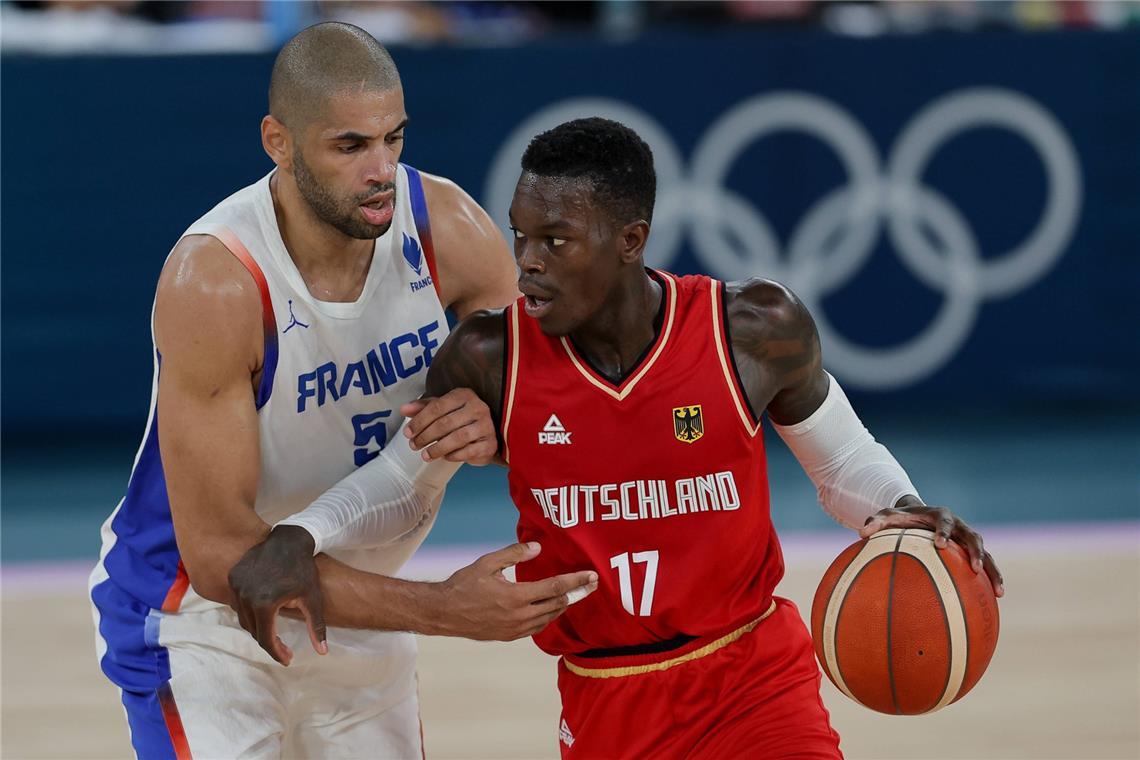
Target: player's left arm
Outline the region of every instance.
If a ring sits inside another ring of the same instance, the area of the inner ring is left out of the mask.
[[[901,465],[881,443],[877,442],[859,419],[837,381],[823,369],[821,347],[813,319],[803,303],[781,284],[759,278],[726,286],[726,304],[732,352],[752,409],[766,410],[771,421],[816,486],[822,506],[837,521],[860,532],[864,538],[886,528],[909,527],[933,530],[939,548],[952,539],[967,549],[974,572],[986,571],[998,596],[1004,594],[1002,578],[980,535],[947,508],[925,505]]]
[[[519,297],[514,259],[502,235],[487,213],[466,192],[448,179],[421,173],[430,218],[441,302],[461,320],[479,310],[504,308]],[[445,458],[450,461],[484,465],[495,461],[498,445],[494,424],[488,407],[470,387],[458,386],[439,396],[429,395],[400,409],[402,415],[413,418],[404,429],[414,450],[421,451],[425,461]]]

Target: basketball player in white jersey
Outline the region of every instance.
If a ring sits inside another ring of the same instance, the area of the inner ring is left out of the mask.
[[[445,306],[461,318],[478,309],[505,306],[517,296],[515,267],[506,245],[485,212],[456,185],[398,163],[408,120],[398,73],[386,51],[363,31],[345,24],[321,24],[301,32],[283,48],[274,65],[261,141],[277,168],[266,177],[229,197],[188,228],[171,252],[160,278],[154,308],[155,378],[150,420],[124,499],[104,525],[101,558],[91,577],[98,655],[104,672],[120,688],[136,753],[141,757],[421,757],[422,751],[415,680],[415,640],[405,631],[514,639],[534,632],[566,608],[566,591],[593,588],[594,573],[573,573],[531,584],[507,584],[500,570],[534,556],[538,547],[515,545],[481,559],[443,584],[410,583],[390,578],[417,548],[435,520],[443,484],[434,492],[433,505],[393,541],[320,556],[322,610],[295,609],[329,624],[309,631],[302,620],[281,620],[274,631],[277,664],[241,629],[227,578],[238,559],[286,518],[385,448],[406,415],[418,413],[437,443],[422,457],[486,464],[499,447],[487,406],[467,390],[420,403],[427,369],[448,332]]]

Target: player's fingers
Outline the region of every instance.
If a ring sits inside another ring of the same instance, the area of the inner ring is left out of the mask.
[[[984,547],[984,542],[981,535],[968,530],[957,531],[953,538],[957,543],[965,548],[969,557],[971,567],[975,574],[983,571],[983,559],[986,553]]]
[[[505,569],[538,556],[541,550],[540,545],[536,542],[514,544],[482,556],[475,562],[484,574],[494,575],[500,573]]]
[[[935,539],[936,545],[939,537],[938,529],[939,525],[936,510],[917,512],[910,511],[904,512],[892,509],[886,509],[873,516],[869,520],[859,532],[862,537],[867,538],[880,531],[893,528],[916,528],[929,530],[936,533]]]
[[[993,586],[995,594],[999,598],[1004,596],[1004,580],[1000,571],[997,567],[991,554],[987,551],[984,555],[983,564],[985,570]]]
[[[327,654],[326,631],[323,615],[323,601],[319,591],[309,594],[303,599],[298,599],[291,605],[301,612],[306,624],[312,646],[317,653],[322,655]]]
[[[867,538],[882,530],[892,527],[899,527],[900,521],[908,524],[911,517],[908,513],[901,512],[892,507],[888,507],[880,510],[866,519],[864,525],[859,531],[861,537]]]
[[[256,637],[260,646],[275,660],[283,665],[288,665],[292,658],[292,652],[276,634],[276,620],[278,607],[264,608],[254,611],[256,630]]]
[[[577,587],[557,596],[531,603],[527,608],[531,615],[540,615],[550,613],[560,614],[574,604],[585,598],[598,589],[598,585],[596,581],[583,586]]]
[[[453,397],[446,396],[428,400],[421,410],[410,419],[406,427],[411,434],[414,448],[421,448],[432,442],[433,438],[428,437],[431,427],[440,420],[463,408],[464,405],[462,401]]]
[[[525,594],[525,598],[532,603],[555,598],[563,598],[569,593],[592,585],[596,587],[598,577],[596,571],[578,571],[578,572],[563,574],[538,581],[518,585]]]
[[[530,621],[527,628],[519,638],[526,636],[534,636],[541,632],[564,611],[564,609],[554,612],[545,613]]]
[[[955,527],[955,518],[950,510],[943,508],[939,508],[935,510],[936,521],[935,532],[935,546],[939,548],[945,548],[953,535]]]
[[[428,398],[414,400],[400,406],[398,411],[402,417],[409,418],[413,417],[421,411],[428,404]],[[415,434],[406,426],[404,429],[404,435],[410,438]]]
[[[437,448],[438,444],[425,450],[424,454],[431,460],[443,458],[450,462],[458,462],[476,465],[485,465],[491,463],[498,450],[498,442],[493,433],[488,437],[480,438],[449,451],[443,451]]]
[[[460,416],[462,412],[457,412],[432,426],[432,430],[421,436],[424,440],[430,439],[424,453],[434,459],[440,459],[486,436],[488,431],[481,428],[475,420],[463,421]]]
[[[439,450],[446,453],[479,438],[484,437],[489,433],[493,434],[493,429],[489,423],[489,417],[480,416],[477,410],[461,407],[434,420],[420,431],[412,440],[412,447],[417,450],[427,447],[434,450],[443,443]],[[433,456],[438,459],[443,455],[433,451]],[[486,421],[486,425],[480,423]]]

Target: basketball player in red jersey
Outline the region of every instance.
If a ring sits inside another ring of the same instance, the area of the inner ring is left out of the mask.
[[[642,255],[650,227],[655,183],[650,150],[634,133],[614,121],[587,119],[565,124],[535,138],[528,149],[510,212],[523,297],[505,310],[480,312],[466,319],[443,346],[427,379],[429,395],[467,386],[489,405],[498,424],[521,541],[541,543],[542,554],[517,570],[520,581],[572,570],[596,569],[599,589],[533,637],[541,649],[558,656],[563,711],[559,734],[563,758],[756,757],[836,758],[842,754],[819,695],[820,676],[806,628],[792,602],[773,596],[784,566],[771,520],[760,412],[766,414],[819,488],[822,503],[836,518],[868,535],[887,527],[924,527],[967,548],[976,572],[986,571],[1000,596],[1001,578],[980,537],[947,509],[924,506],[902,468],[862,427],[835,380],[824,371],[815,326],[804,306],[780,284],[764,280],[725,284],[703,276],[680,277],[644,268]],[[254,553],[300,562],[328,540],[337,513],[314,506],[312,523],[277,530]],[[383,515],[406,502],[378,488],[352,508]],[[342,505],[362,489],[367,466],[334,488]],[[438,423],[418,427],[413,420],[406,432],[417,449],[438,437]],[[246,618],[264,617],[266,609],[243,599]]]

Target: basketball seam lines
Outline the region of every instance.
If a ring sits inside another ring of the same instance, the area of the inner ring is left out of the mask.
[[[963,670],[963,677],[958,687],[959,693],[965,681],[966,670],[969,666],[969,626],[966,614],[966,608],[961,599],[961,595],[957,582],[938,549],[934,547],[935,554],[946,571],[953,581],[952,585],[960,608],[963,620],[963,627],[965,634],[963,638],[964,646],[964,660],[966,664]],[[947,626],[947,635],[950,635],[949,626],[950,622],[948,613],[939,593],[938,598],[943,610],[943,617]],[[953,669],[948,667],[947,686]],[[950,702],[954,701],[958,695],[956,694],[951,697]],[[953,656],[953,647],[951,646],[951,659]],[[943,687],[943,694],[945,695],[946,686]]]
[[[928,713],[941,702],[945,695],[953,673],[954,653],[953,639],[951,634],[949,616],[941,595],[938,591],[938,585],[930,569],[918,558],[914,558],[919,559],[918,564],[926,573],[935,591],[935,596],[941,609],[946,632],[948,656],[946,664],[946,678],[943,685],[938,693],[938,698],[933,707],[923,711]],[[935,554],[941,559],[936,547],[934,547]],[[956,582],[951,585],[956,586]]]
[[[854,694],[850,687],[846,685],[846,680],[842,678],[842,666],[840,662],[840,651],[837,643],[838,633],[843,610],[847,601],[851,595],[850,591],[855,585],[860,577],[882,555],[886,552],[871,556],[855,574],[847,585],[847,591],[844,593],[835,616],[834,628],[832,632],[832,647],[834,651],[835,669],[844,685],[841,689],[856,702],[863,704]],[[858,560],[864,550],[860,550],[850,561],[844,571]],[[841,573],[835,585],[843,578]]]
[[[893,669],[892,630],[893,598],[893,590],[895,578],[895,573],[899,549],[906,534],[906,528],[898,536],[895,547],[892,553],[891,566],[889,576],[888,588],[886,632],[887,636],[887,656],[888,678],[890,686],[892,699],[896,714],[902,714],[898,701]]]

